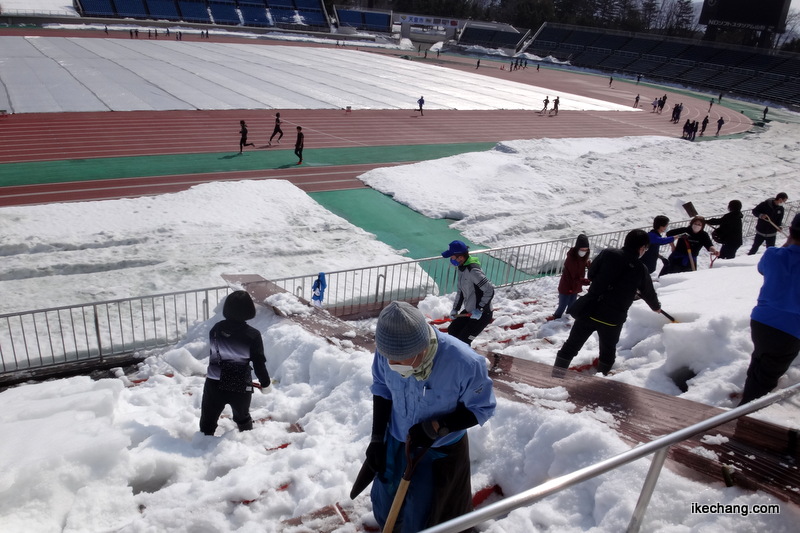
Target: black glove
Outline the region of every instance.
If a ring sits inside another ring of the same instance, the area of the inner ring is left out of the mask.
[[[410,428],[408,433],[411,447],[417,447],[426,448],[430,447],[439,436],[434,429],[431,421],[425,421],[416,424]]]
[[[386,443],[382,440],[373,440],[369,445],[366,451],[366,464],[377,474],[381,474],[385,471],[386,465],[386,454],[387,448]]]

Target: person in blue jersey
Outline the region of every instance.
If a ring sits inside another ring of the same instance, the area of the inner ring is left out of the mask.
[[[656,270],[658,259],[661,258],[664,264],[667,265],[667,260],[658,254],[662,245],[675,243],[676,236],[663,237],[669,223],[669,218],[663,215],[657,215],[653,221],[653,228],[648,232],[649,242],[649,247],[641,259],[647,268],[648,272],[651,274]]]
[[[493,318],[492,301],[494,294],[494,287],[484,273],[477,258],[470,256],[467,245],[463,242],[457,240],[450,243],[448,249],[440,254],[449,260],[458,270],[457,291],[453,307],[450,313],[451,322],[448,328],[449,334],[469,344],[483,331]]]
[[[210,356],[201,405],[200,431],[207,435],[213,435],[217,427],[218,420],[226,404],[230,405],[234,419],[240,432],[252,429],[253,423],[249,410],[254,387],[251,374],[251,365],[263,389],[270,385],[270,376],[267,369],[261,333],[245,322],[255,317],[256,311],[252,298],[246,291],[240,290],[233,292],[226,297],[223,307],[224,320],[217,322],[209,332]]]
[[[767,394],[776,387],[780,378],[788,369],[800,351],[800,214],[796,214],[789,229],[789,238],[782,248],[770,247],[766,249],[758,264],[758,271],[762,274],[764,279],[756,305],[751,314],[751,336],[754,346],[740,403],[742,405]]]
[[[385,525],[393,500],[406,466],[406,441],[414,457],[420,458],[413,472],[404,502],[397,519],[395,530],[405,533],[416,532],[469,512],[472,507],[469,448],[467,428],[486,422],[494,413],[496,402],[486,360],[465,344],[431,327],[418,309],[408,303],[394,301],[384,308],[378,318],[375,335],[376,349],[372,366],[373,422],[370,443],[366,451],[366,463],[375,474],[371,491],[373,513],[381,528]]]

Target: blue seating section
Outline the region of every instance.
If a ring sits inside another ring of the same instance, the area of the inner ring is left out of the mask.
[[[240,9],[242,16],[245,25],[252,26],[258,26],[262,27],[267,26],[272,26],[272,23],[268,17],[266,9],[263,5],[259,6],[240,4]]]
[[[270,11],[274,23],[292,24],[296,23],[295,14],[295,9],[288,9],[272,7],[271,6]]]
[[[239,25],[241,22],[235,8],[234,3],[220,2],[215,1],[213,2],[209,2],[209,5],[215,24],[233,25]]]
[[[111,0],[82,0],[82,4],[83,10],[82,15],[87,16],[104,17],[115,16],[116,14],[114,7],[112,4]]]
[[[81,0],[82,16],[95,17],[115,17],[211,23],[230,25],[241,25],[265,27],[280,24],[288,26],[310,26],[318,28],[327,28],[329,24],[323,0]],[[369,14],[369,25],[380,31],[391,31],[391,21],[388,14]]]
[[[329,26],[329,23],[322,11],[316,10],[297,10],[303,21],[306,25],[320,27],[325,27]]]
[[[345,27],[350,27],[361,30],[384,32],[391,32],[392,26],[392,21],[389,13],[370,11],[365,11],[354,9],[345,9],[337,8],[336,12],[339,25]]]
[[[504,31],[470,26],[466,26],[459,37],[459,44],[483,46],[487,48],[506,48],[517,49],[526,33],[521,33],[510,31]]]
[[[180,20],[181,18],[174,0],[146,0],[146,2],[151,18],[171,20]]]
[[[194,0],[195,1],[183,0],[179,0],[178,4],[181,12],[181,19],[188,22],[210,23],[209,13],[206,5],[204,1]]]
[[[117,14],[122,17],[137,17],[142,18],[147,12],[143,2],[143,0],[115,0]]]
[[[648,78],[672,81],[709,90],[736,93],[746,96],[771,98],[779,102],[800,105],[800,59],[786,54],[777,55],[757,50],[715,45],[705,42],[653,37],[649,35],[617,32],[604,33],[602,29],[546,24],[527,49],[539,55],[552,55],[563,60],[569,59],[573,65],[625,73],[631,76],[642,75]],[[483,33],[473,32],[472,36],[484,40],[488,39],[485,29]]]

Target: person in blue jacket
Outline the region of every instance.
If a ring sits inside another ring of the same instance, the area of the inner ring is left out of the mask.
[[[366,463],[375,473],[371,493],[374,516],[383,530],[406,464],[405,451],[406,441],[414,457],[420,457],[410,481],[404,503],[397,519],[395,531],[413,533],[464,514],[472,509],[469,446],[466,429],[478,424],[483,425],[494,413],[496,402],[486,360],[465,344],[431,327],[418,309],[408,303],[394,301],[384,308],[378,318],[375,335],[377,349],[372,364],[373,423],[370,443],[366,451]]]
[[[492,320],[493,312],[491,303],[494,295],[494,287],[484,273],[477,258],[470,256],[467,245],[463,242],[457,240],[450,243],[448,249],[440,254],[446,258],[450,258],[450,262],[458,268],[457,291],[453,307],[450,313],[451,322],[448,328],[448,333],[469,345],[479,335]]]
[[[800,214],[796,214],[791,224],[789,238],[782,248],[770,247],[766,249],[758,264],[758,271],[765,277],[756,305],[751,314],[751,336],[754,346],[740,403],[742,405],[767,394],[777,386],[779,378],[786,372],[800,351]]]
[[[226,404],[230,405],[234,419],[240,432],[253,429],[253,422],[249,412],[254,387],[251,375],[251,362],[262,389],[269,387],[271,382],[266,363],[261,333],[245,322],[255,316],[256,312],[252,298],[246,291],[238,290],[227,296],[223,306],[223,315],[225,319],[216,323],[209,332],[210,356],[201,404],[200,431],[207,435],[213,435],[217,427],[218,420]]]
[[[656,269],[659,257],[659,252],[662,245],[675,243],[676,236],[663,236],[669,223],[669,218],[663,215],[659,215],[654,218],[653,223],[653,228],[648,232],[649,242],[649,246],[641,260],[647,267],[649,273],[652,274]],[[667,264],[666,258],[661,258],[665,265]]]

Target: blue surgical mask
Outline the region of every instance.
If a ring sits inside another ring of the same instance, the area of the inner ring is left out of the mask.
[[[451,264],[455,266],[460,266],[458,261],[455,259],[451,258],[450,261]]]

